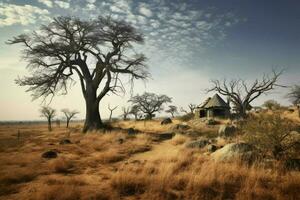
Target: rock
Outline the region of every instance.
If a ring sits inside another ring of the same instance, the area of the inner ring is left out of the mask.
[[[218,131],[219,137],[230,137],[234,136],[234,135],[236,131],[236,127],[231,125],[221,125]]]
[[[163,133],[159,134],[155,134],[154,137],[154,141],[159,141],[172,139],[175,134],[173,133]]]
[[[217,146],[212,144],[211,144],[207,146],[207,150],[212,153],[213,151],[214,153],[217,149]]]
[[[128,135],[131,136],[132,135],[136,135],[137,134],[135,130],[133,128],[129,128],[127,131]]]
[[[48,159],[52,158],[56,158],[58,154],[57,153],[55,150],[50,150],[45,152],[42,154],[43,159],[44,158],[50,158]]]
[[[201,139],[196,141],[192,141],[188,143],[187,143],[186,147],[191,148],[202,148],[211,143],[206,139]]]
[[[175,130],[184,131],[190,129],[190,128],[191,127],[186,124],[176,124],[173,129]]]
[[[67,144],[71,144],[71,141],[68,139],[63,139],[58,143],[62,145]]]
[[[123,144],[124,143],[124,139],[123,138],[119,138],[118,140],[117,138],[117,141],[119,144]]]
[[[247,143],[231,143],[224,146],[224,147],[216,151],[212,154],[212,158],[217,161],[232,161],[240,159],[241,160],[249,164],[253,163],[258,157],[258,153],[254,147],[254,146],[251,145]]]
[[[205,122],[206,125],[215,125],[219,123],[215,120],[213,119],[207,119]]]
[[[190,137],[195,138],[199,137],[201,134],[201,133],[194,131],[190,131],[185,134]]]
[[[165,119],[161,121],[161,125],[164,125],[172,123],[172,122],[171,118],[165,118]]]
[[[300,171],[300,159],[287,159],[284,163],[284,167],[288,170]]]

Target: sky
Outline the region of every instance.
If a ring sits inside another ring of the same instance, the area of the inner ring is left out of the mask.
[[[41,24],[47,24],[56,16],[74,16],[86,19],[93,19],[99,15],[110,16],[115,19],[124,20],[131,24],[145,35],[145,45],[138,47],[138,51],[144,53],[148,58],[147,62],[152,78],[145,82],[135,81],[133,94],[142,93],[146,91],[170,96],[173,100],[172,104],[177,106],[186,108],[189,103],[199,104],[214,93],[207,94],[205,90],[211,86],[210,79],[232,79],[241,78],[250,83],[275,69],[285,69],[284,73],[280,78],[279,83],[285,85],[300,84],[300,2],[296,0],[205,0],[155,0],[149,1],[121,0],[0,0],[0,121],[7,120],[35,120],[40,119],[39,109],[44,103],[41,99],[33,101],[30,94],[26,92],[26,87],[21,87],[15,84],[14,80],[27,74],[26,61],[21,59],[21,45],[15,45],[11,46],[4,43],[14,36],[24,33],[30,34],[31,31],[38,30]],[[51,102],[51,106],[59,111],[63,108],[75,109],[79,111],[78,120],[85,117],[85,106],[79,83],[78,83],[69,90],[68,95],[55,97]],[[113,115],[116,117],[120,115],[122,106],[129,106],[130,86],[126,84],[127,94],[114,95],[106,96],[100,104],[100,112],[103,119],[109,115],[108,106],[119,106]],[[288,92],[288,88],[280,88],[258,98],[252,105],[261,105],[265,100],[274,99],[284,105],[291,104],[285,96]],[[62,117],[62,113],[58,112],[58,117]]]

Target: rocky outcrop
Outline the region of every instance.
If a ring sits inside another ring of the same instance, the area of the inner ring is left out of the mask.
[[[161,121],[161,125],[164,125],[172,123],[172,122],[171,118],[165,118],[165,119]]]
[[[224,138],[229,137],[233,137],[235,135],[236,131],[236,127],[231,125],[221,125],[218,131],[218,133],[219,137],[223,137]]]

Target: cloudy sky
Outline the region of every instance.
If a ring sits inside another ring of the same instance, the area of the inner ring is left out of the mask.
[[[300,84],[300,3],[296,0],[242,0],[205,0],[155,0],[149,1],[119,0],[0,0],[0,120],[26,120],[39,119],[38,111],[42,100],[31,101],[30,94],[25,92],[26,88],[17,86],[13,81],[19,76],[26,74],[26,63],[21,58],[21,46],[9,46],[4,43],[13,36],[37,30],[40,24],[48,24],[53,17],[62,15],[75,16],[87,19],[92,19],[99,15],[111,17],[129,22],[144,34],[146,39],[144,46],[139,48],[148,58],[147,63],[153,77],[146,82],[135,82],[134,93],[153,92],[172,96],[174,105],[186,107],[190,103],[198,104],[210,94],[206,94],[205,89],[209,87],[211,79],[234,78],[243,78],[251,83],[254,79],[262,77],[263,73],[270,73],[272,68],[285,69],[285,74],[280,78],[280,83],[285,85]],[[51,106],[59,110],[65,107],[81,111],[79,118],[84,118],[84,101],[78,84],[72,88],[67,96],[60,96],[51,101]],[[121,106],[126,105],[130,94],[118,96],[106,96],[99,108],[104,119],[108,114],[107,105],[120,105],[115,115],[121,114]],[[289,103],[285,96],[287,89],[279,89],[259,98],[254,104],[259,105],[267,99],[275,99],[284,105]]]

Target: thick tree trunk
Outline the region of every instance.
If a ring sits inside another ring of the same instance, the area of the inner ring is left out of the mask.
[[[67,129],[69,126],[69,124],[70,120],[68,119],[67,118],[66,127]]]
[[[103,128],[103,124],[101,119],[100,117],[99,106],[99,102],[96,97],[96,90],[91,87],[87,87],[85,99],[86,103],[86,116],[83,132],[85,132],[98,129]]]

